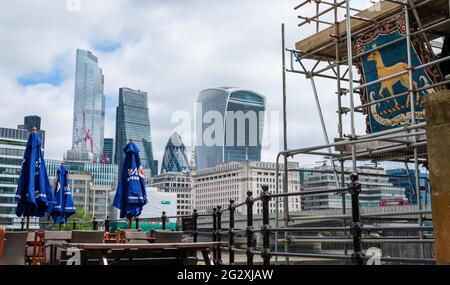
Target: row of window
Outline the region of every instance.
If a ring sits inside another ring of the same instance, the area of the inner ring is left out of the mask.
[[[0,174],[9,175],[19,175],[20,173],[20,168],[4,167],[0,167]]]
[[[10,187],[0,187],[0,194],[15,194],[16,192],[17,187],[16,186],[12,186]]]
[[[21,149],[17,149],[5,148],[0,147],[0,155],[4,155],[15,156],[23,157],[25,150]]]
[[[10,158],[0,157],[0,165],[14,165],[21,166],[23,160],[22,159],[14,158]]]
[[[18,178],[4,177],[0,177],[0,184],[17,185],[18,185],[19,180]]]

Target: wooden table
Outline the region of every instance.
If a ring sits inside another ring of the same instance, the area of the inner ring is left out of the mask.
[[[137,241],[146,241],[150,243],[152,243],[156,240],[155,239],[154,237],[137,237],[135,238],[133,237],[126,240]]]
[[[100,264],[104,265],[108,265],[108,254],[114,251],[112,250],[124,253],[133,250],[139,250],[151,252],[156,251],[175,250],[177,251],[182,263],[186,262],[186,259],[189,251],[195,250],[196,251],[201,250],[203,258],[206,265],[214,265],[211,256],[210,249],[216,247],[227,244],[223,242],[202,242],[200,243],[159,243],[137,244],[128,243],[122,244],[114,243],[81,243],[75,244],[73,243],[62,246],[66,249],[71,248],[76,248],[84,251],[85,257],[86,255],[93,256],[98,256]]]

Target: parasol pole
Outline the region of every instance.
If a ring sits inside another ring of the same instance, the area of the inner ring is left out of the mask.
[[[129,229],[132,229],[132,218],[129,218]],[[128,142],[133,142],[133,138],[130,137],[128,140],[130,141]]]
[[[26,231],[29,232],[29,226],[30,218],[28,215],[26,218]]]

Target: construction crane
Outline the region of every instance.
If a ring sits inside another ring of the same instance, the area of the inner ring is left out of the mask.
[[[108,163],[108,158],[103,152],[94,142],[92,136],[91,130],[86,128],[86,113],[84,109],[83,110],[83,119],[82,130],[81,128],[82,133],[74,143],[77,145],[81,142],[83,142],[83,148],[88,150],[87,143],[89,140],[90,146],[89,151],[93,154],[94,152],[94,148],[101,158],[100,163]],[[94,163],[96,163],[98,158],[93,156],[92,159]]]

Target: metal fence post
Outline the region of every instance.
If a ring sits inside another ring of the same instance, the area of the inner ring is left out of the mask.
[[[74,217],[73,222],[73,224],[72,229],[75,230],[76,230],[76,224],[77,226],[76,221],[76,220]]]
[[[217,238],[216,232],[217,230],[217,208],[213,208],[212,216],[213,220],[212,238],[212,241],[215,242]],[[216,247],[213,247],[213,260],[214,264],[217,264],[217,251]]]
[[[95,217],[93,217],[92,224],[92,229],[94,230],[98,230],[98,222]]]
[[[264,265],[270,265],[270,239],[269,208],[270,195],[268,192],[268,188],[267,184],[262,186],[262,191],[263,191],[261,195],[262,203],[262,212],[263,224],[261,228],[262,233],[263,237],[263,243],[262,256]]]
[[[362,251],[362,245],[361,241],[362,231],[362,226],[360,214],[359,195],[361,191],[361,186],[358,180],[358,176],[355,172],[350,175],[351,185],[349,191],[351,195],[352,205],[352,215],[351,232],[353,236],[353,249],[352,260],[354,264],[359,265],[363,265],[364,259],[364,254]]]
[[[247,257],[247,265],[253,265],[253,260],[254,254],[252,250],[253,250],[253,240],[254,236],[253,219],[253,206],[254,202],[251,191],[248,191],[247,194],[246,202],[247,210],[247,227],[246,231],[247,241],[247,249],[246,253]]]
[[[221,242],[222,238],[222,232],[221,234],[222,224],[221,218],[222,214],[222,208],[219,204],[219,206],[217,206],[217,225],[216,236],[216,240],[217,242]],[[218,264],[222,264],[221,253],[221,246],[220,243],[217,247],[217,258]]]
[[[229,265],[235,264],[234,263],[234,231],[235,207],[234,200],[230,200],[229,211]]]
[[[108,215],[105,220],[105,232],[109,232],[110,230],[110,218]]]
[[[192,217],[193,223],[193,242],[196,243],[198,238],[198,231],[197,227],[198,213],[196,208],[195,210],[194,208]]]
[[[139,229],[139,219],[137,216],[135,219],[136,222],[135,229]]]
[[[162,230],[166,230],[166,212],[164,211],[163,210],[161,218],[162,224]]]

